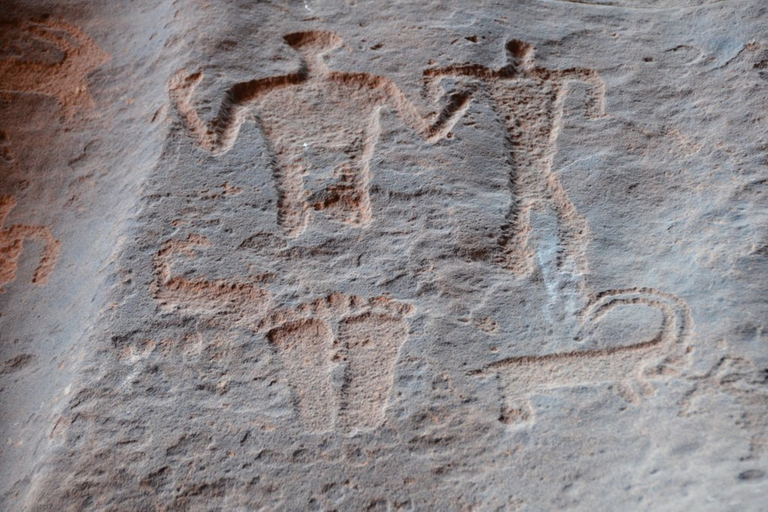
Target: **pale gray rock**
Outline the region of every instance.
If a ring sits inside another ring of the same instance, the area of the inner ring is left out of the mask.
[[[763,510],[768,489],[768,352],[766,348],[768,227],[768,8],[760,1],[615,0],[414,3],[345,1],[187,2],[144,0],[128,3],[4,1],[0,68],[1,157],[0,298],[0,504],[8,510]]]

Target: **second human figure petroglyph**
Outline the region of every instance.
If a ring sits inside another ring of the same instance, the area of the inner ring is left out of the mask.
[[[286,35],[283,39],[300,54],[299,68],[293,73],[237,83],[229,89],[217,116],[210,125],[202,121],[191,103],[191,96],[203,75],[199,73],[188,75],[182,71],[171,80],[169,92],[186,128],[195,138],[199,145],[215,154],[225,153],[234,145],[242,124],[252,114],[267,141],[273,159],[272,170],[278,194],[278,222],[287,236],[296,237],[306,230],[312,210],[326,212],[339,221],[358,226],[367,224],[372,218],[370,194],[370,161],[380,132],[379,119],[382,108],[392,108],[404,124],[427,141],[439,140],[449,132],[468,104],[470,93],[457,93],[448,99],[443,110],[434,116],[422,116],[393,81],[373,74],[331,71],[325,63],[324,56],[343,42],[331,32],[310,31]],[[306,174],[326,174],[332,171],[331,184],[308,195],[305,179]]]
[[[509,174],[510,204],[505,225],[498,237],[502,265],[519,279],[537,273],[546,288],[548,301],[542,312],[541,329],[526,333],[534,345],[554,341],[558,349],[549,354],[535,353],[500,358],[471,374],[496,376],[504,403],[500,417],[511,423],[532,418],[532,412],[526,398],[538,390],[594,382],[613,382],[623,396],[632,401],[650,390],[646,375],[661,365],[669,367],[682,364],[691,348],[685,343],[693,323],[686,303],[673,295],[648,288],[635,288],[592,293],[587,283],[588,268],[586,256],[588,225],[569,198],[553,168],[559,135],[562,129],[564,104],[573,83],[580,82],[587,87],[586,114],[595,119],[605,116],[605,86],[595,69],[579,68],[552,70],[535,65],[533,45],[519,40],[511,40],[505,46],[506,64],[496,69],[477,64],[454,65],[424,71],[427,84],[443,77],[451,77],[477,84],[506,128],[506,145]],[[623,321],[638,313],[644,320],[619,327]],[[658,327],[650,337],[642,331],[650,323]]]

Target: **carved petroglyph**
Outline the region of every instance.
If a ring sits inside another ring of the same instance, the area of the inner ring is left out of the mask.
[[[369,187],[371,179],[370,162],[380,132],[379,119],[382,108],[391,107],[404,123],[426,140],[434,141],[446,135],[466,108],[471,93],[457,93],[451,96],[440,114],[423,117],[392,80],[366,73],[335,72],[326,67],[323,56],[341,44],[341,38],[329,32],[303,32],[286,35],[285,42],[300,54],[298,70],[286,75],[269,77],[236,84],[229,89],[216,118],[207,126],[189,101],[202,77],[200,73],[188,75],[181,71],[170,80],[169,94],[181,117],[184,125],[202,147],[217,155],[225,153],[234,145],[242,125],[252,112],[268,143],[272,157],[273,174],[278,194],[278,222],[287,236],[296,237],[305,230],[312,210],[325,211],[337,220],[356,226],[366,225],[372,218]],[[305,175],[329,171],[333,173],[332,184],[313,190],[307,190]]]
[[[211,246],[210,242],[204,237],[197,235],[190,235],[186,240],[173,239],[166,241],[156,255],[154,260],[155,280],[152,285],[152,293],[164,309],[202,316],[221,322],[225,322],[228,326],[247,325],[258,321],[265,315],[270,303],[270,297],[267,291],[259,286],[258,278],[251,282],[234,282],[222,279],[217,280],[195,279],[172,275],[172,262],[175,257],[194,257],[197,250]]]
[[[512,357],[497,361],[470,373],[477,376],[492,375],[498,380],[500,392],[505,400],[500,418],[506,422],[526,421],[534,416],[527,398],[534,393],[554,388],[580,385],[586,383],[610,382],[615,384],[620,394],[630,402],[635,402],[642,396],[653,392],[649,381],[653,377],[677,372],[678,368],[686,364],[691,348],[687,341],[692,325],[692,317],[687,304],[676,296],[650,289],[607,290],[594,296],[582,313],[579,330],[574,337],[575,345],[582,344],[591,337],[598,336],[602,320],[617,308],[640,305],[659,311],[663,318],[656,336],[628,345],[607,347],[596,349],[578,349],[576,345],[573,351],[543,355]]]
[[[290,322],[268,332],[268,339],[277,349],[281,356],[282,365],[288,380],[295,394],[298,416],[305,429],[320,432],[332,429],[332,412],[337,406],[337,398],[334,393],[331,380],[332,369],[329,358],[334,340],[330,325],[326,321],[318,319],[306,319],[302,321]]]
[[[236,282],[225,280],[190,279],[172,272],[172,262],[179,257],[194,257],[196,252],[212,245],[204,236],[191,235],[185,240],[172,239],[165,242],[154,258],[155,280],[150,288],[163,309],[201,317],[228,329],[237,327],[265,334],[276,350],[295,399],[298,416],[305,430],[317,432],[328,431],[336,424],[344,431],[375,428],[383,421],[386,403],[393,384],[395,363],[401,346],[408,338],[409,326],[406,318],[413,313],[413,307],[385,297],[366,298],[333,293],[327,297],[304,303],[294,308],[268,310],[271,303],[269,293],[259,285],[264,281],[256,278],[251,282]],[[339,372],[340,379],[335,379],[334,374]]]
[[[676,296],[649,289],[610,290],[591,296],[586,280],[588,269],[586,257],[588,226],[571,201],[553,169],[559,135],[562,129],[564,104],[573,83],[580,82],[587,87],[586,113],[591,119],[603,118],[605,109],[605,86],[595,70],[582,68],[552,70],[535,66],[533,46],[525,42],[513,39],[506,44],[507,65],[495,70],[478,64],[456,65],[424,71],[426,86],[431,88],[444,76],[480,83],[494,110],[506,127],[511,203],[499,240],[503,265],[517,277],[524,277],[536,272],[550,296],[542,315],[550,325],[541,337],[559,337],[574,348],[549,354],[506,358],[473,373],[477,375],[496,374],[505,403],[500,418],[507,422],[528,421],[534,416],[526,398],[536,390],[594,382],[615,382],[621,394],[632,401],[651,388],[645,378],[645,368],[656,360],[660,364],[681,363],[688,349],[685,340],[691,324],[688,306]],[[632,334],[618,331],[606,337],[605,331],[615,322],[631,316],[642,308],[659,311],[662,317],[657,333],[649,338],[634,340]],[[605,346],[607,340],[625,344]]]
[[[29,24],[24,31],[27,37],[36,39],[53,46],[63,54],[63,58],[57,62],[38,62],[17,58],[5,58],[0,60],[0,93],[17,94],[40,94],[55,97],[68,118],[80,107],[93,107],[94,103],[88,91],[88,75],[108,61],[112,57],[97,46],[94,41],[77,28],[62,21],[50,19],[45,21]]]
[[[554,209],[558,219],[558,227],[561,248],[558,257],[558,266],[564,266],[566,257],[571,260],[577,272],[586,272],[585,244],[588,227],[568,197],[552,167],[557,148],[557,139],[562,127],[564,102],[573,82],[582,82],[588,86],[587,114],[594,119],[603,116],[605,99],[604,84],[595,70],[579,68],[552,70],[536,67],[531,44],[513,39],[506,46],[507,64],[497,70],[475,64],[450,66],[443,68],[425,70],[427,84],[443,76],[468,77],[482,82],[497,115],[506,123],[510,171],[509,184],[512,196],[506,223],[499,238],[506,267],[520,276],[529,274],[535,268],[535,254],[530,242],[531,228],[531,210],[548,206]]]
[[[303,304],[294,309],[276,311],[261,323],[258,330],[267,330],[267,338],[277,349],[296,400],[298,413],[304,429],[319,432],[330,430],[335,426],[346,433],[355,429],[374,429],[383,422],[386,404],[393,385],[395,365],[400,348],[408,337],[409,327],[406,317],[413,313],[413,307],[384,297],[368,299],[334,293],[326,298]]]
[[[31,281],[35,284],[45,285],[56,264],[60,251],[60,242],[55,239],[48,228],[40,226],[14,225],[0,231],[0,291],[3,291],[3,286],[15,280],[19,259],[24,250],[24,241],[32,239],[40,241],[44,244],[43,255]],[[16,205],[15,198],[3,195],[0,199],[0,226],[3,226],[9,213]]]

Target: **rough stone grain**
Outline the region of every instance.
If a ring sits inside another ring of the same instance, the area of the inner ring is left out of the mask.
[[[82,2],[73,0],[5,0],[0,13],[0,506],[4,510],[764,510],[768,484],[768,118],[768,8],[762,0],[558,0],[405,2],[336,0]]]

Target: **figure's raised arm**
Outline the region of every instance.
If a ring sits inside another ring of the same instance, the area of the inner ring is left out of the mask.
[[[420,113],[417,108],[393,82],[386,80],[385,85],[388,103],[393,108],[400,119],[428,142],[436,142],[448,134],[469,106],[474,91],[470,88],[443,96],[445,100],[441,109],[435,114],[425,116]]]
[[[262,94],[274,89],[297,84],[305,79],[301,73],[293,73],[288,75],[259,79],[235,84],[226,93],[216,118],[208,125],[201,119],[191,103],[191,97],[203,77],[202,73],[187,74],[182,70],[174,75],[169,83],[169,96],[174,106],[181,116],[185,128],[197,141],[199,145],[216,155],[228,152],[236,141],[241,126],[245,119],[245,109],[248,103],[255,100]]]

